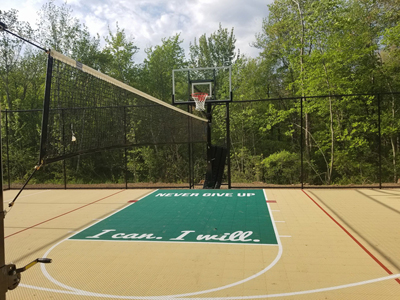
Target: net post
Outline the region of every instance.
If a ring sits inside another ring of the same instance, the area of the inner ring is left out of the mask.
[[[46,149],[48,129],[49,107],[50,103],[51,89],[52,74],[53,64],[53,58],[50,54],[50,51],[48,54],[47,69],[46,76],[45,91],[43,107],[42,126],[41,138],[40,145],[40,150],[39,165],[40,165],[43,159],[46,154]]]
[[[0,251],[0,300],[6,300],[6,293],[8,290],[8,273],[6,272],[5,259],[5,246],[4,219],[5,215],[4,208],[3,182],[3,168],[2,153],[1,130],[1,123],[0,126],[0,188],[1,186],[0,196]],[[1,117],[1,109],[0,111],[0,119]]]

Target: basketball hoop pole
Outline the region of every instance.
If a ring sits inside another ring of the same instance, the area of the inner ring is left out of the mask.
[[[206,111],[206,115],[208,120],[207,133],[207,165],[206,181],[208,180],[210,183],[212,180],[212,155],[211,151],[212,147],[211,134],[212,116],[211,109],[211,103],[206,103],[207,106]],[[207,178],[209,176],[211,176],[211,178]]]

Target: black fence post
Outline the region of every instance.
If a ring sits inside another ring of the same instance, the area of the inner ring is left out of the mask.
[[[378,148],[378,152],[379,170],[379,189],[382,189],[382,151],[381,146],[382,142],[381,137],[381,95],[380,92],[377,96],[378,104],[377,102],[378,108],[378,141],[379,143]]]
[[[302,190],[304,186],[304,182],[303,159],[303,126],[304,128],[303,119],[303,102],[304,98],[302,97],[301,96],[300,103],[300,119],[301,123],[300,127],[300,141],[301,167],[301,175],[300,173],[301,179],[301,188]]]
[[[128,189],[128,169],[127,152],[127,147],[124,147],[124,162],[125,168],[124,172],[125,180],[125,189]],[[126,112],[126,108],[124,105],[123,109],[124,115],[124,143],[126,146],[127,142],[127,129]]]
[[[227,167],[228,185],[228,189],[230,189],[232,188],[231,179],[231,168],[230,149],[230,142],[231,144],[230,135],[230,102],[226,102],[226,128],[227,148]],[[231,98],[232,100],[232,95]]]
[[[8,189],[11,189],[10,169],[9,149],[9,135],[8,118],[8,111],[7,109],[5,110],[6,116],[5,124],[6,126],[6,147],[7,163],[7,167]]]
[[[63,148],[63,153],[65,156],[65,129],[64,114],[64,110],[61,110],[62,118],[63,127],[62,128],[62,136],[63,142],[62,140]],[[65,191],[67,188],[67,183],[66,166],[66,161],[64,158],[63,163],[63,171],[64,187]]]

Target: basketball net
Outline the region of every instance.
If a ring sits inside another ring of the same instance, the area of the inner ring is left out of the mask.
[[[195,102],[196,106],[195,110],[196,109],[198,111],[204,111],[205,109],[205,101],[208,96],[208,94],[206,93],[194,93],[191,95]]]

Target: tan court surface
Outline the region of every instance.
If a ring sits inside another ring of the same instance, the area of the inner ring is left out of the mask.
[[[392,189],[305,189],[266,189],[265,193],[278,237],[278,245],[246,245],[193,243],[93,241],[65,240],[69,237],[128,205],[130,200],[137,200],[153,191],[147,190],[28,190],[23,192],[13,208],[7,215],[5,221],[6,263],[12,262],[20,267],[39,257],[49,256],[54,263],[41,266],[37,265],[22,274],[22,282],[16,290],[7,292],[7,299],[183,299],[400,299],[400,208],[400,190]],[[17,191],[5,191],[4,198],[6,203],[12,200]]]

